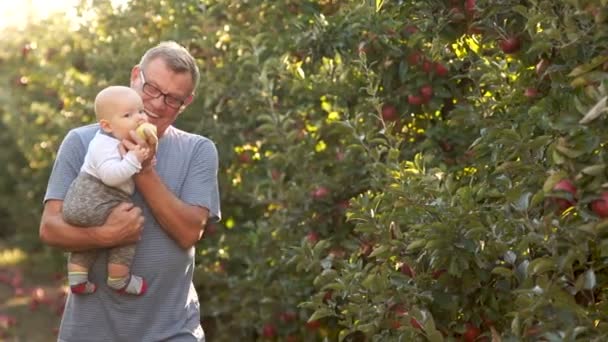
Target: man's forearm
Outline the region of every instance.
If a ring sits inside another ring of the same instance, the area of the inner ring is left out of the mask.
[[[190,205],[182,201],[171,192],[164,184],[154,169],[150,169],[138,174],[134,177],[137,188],[144,198],[160,225],[182,248],[187,249],[193,246],[200,238],[208,216],[208,210],[200,207]]]
[[[109,247],[111,242],[105,237],[102,230],[98,227],[83,228],[70,225],[64,221],[61,215],[61,210],[57,203],[47,203],[42,216],[39,234],[42,241],[47,244],[61,249],[65,251],[81,251],[100,248]]]

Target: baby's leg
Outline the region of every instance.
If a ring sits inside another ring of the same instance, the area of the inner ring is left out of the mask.
[[[121,293],[136,295],[142,295],[146,292],[147,286],[146,282],[142,277],[131,274],[130,266],[135,252],[135,244],[130,245],[121,246],[110,249],[108,259],[108,278],[107,282],[109,287]]]
[[[95,292],[96,286],[88,280],[88,271],[95,260],[97,255],[97,251],[87,251],[83,252],[76,252],[70,253],[68,260],[68,280],[72,294],[89,294]]]

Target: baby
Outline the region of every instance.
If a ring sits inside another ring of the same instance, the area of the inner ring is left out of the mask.
[[[90,143],[79,174],[70,186],[63,203],[63,216],[65,221],[75,226],[90,227],[103,225],[111,210],[121,202],[131,202],[131,196],[135,190],[132,176],[141,170],[141,163],[154,153],[151,148],[138,145],[122,156],[119,148],[123,139],[130,139],[130,132],[135,130],[142,136],[142,128],[146,127],[145,135],[153,140],[156,136],[155,127],[148,123],[141,98],[133,89],[123,86],[110,86],[99,92],[95,99],[95,113],[100,129]],[[113,247],[108,252],[108,272],[107,285],[121,294],[142,295],[146,292],[147,284],[143,278],[132,274],[130,269],[135,251],[135,244]],[[68,281],[73,294],[89,294],[95,292],[97,286],[88,280],[88,272],[98,254],[98,250],[71,252],[68,259]]]

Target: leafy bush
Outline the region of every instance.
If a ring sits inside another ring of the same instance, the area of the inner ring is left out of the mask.
[[[119,11],[104,3],[94,8],[99,19],[75,32],[67,32],[64,25],[32,27],[1,56],[4,81],[19,80],[1,101],[3,120],[17,144],[3,146],[3,151],[20,154],[9,162],[30,164],[10,174],[20,181],[3,192],[25,196],[17,187],[27,178],[34,187],[25,207],[37,208],[55,149],[67,128],[91,121],[91,97],[104,84],[127,82],[127,71],[150,43],[172,38],[189,47],[203,68],[198,99],[177,123],[180,127],[209,136],[219,145],[224,221],[208,226],[198,250],[197,281],[207,334],[211,340],[374,340],[482,341],[559,340],[600,341],[606,339],[607,234],[605,124],[608,64],[607,13],[605,1],[407,1],[341,2],[326,0],[290,1],[165,1],[165,6],[140,0]],[[20,47],[36,44],[22,64]],[[13,218],[23,215],[23,206],[8,208]],[[43,37],[33,42],[24,37]]]

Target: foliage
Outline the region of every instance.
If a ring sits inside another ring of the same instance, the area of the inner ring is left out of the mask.
[[[607,5],[605,0],[401,1],[166,1],[164,6],[152,1],[134,0],[125,9],[113,9],[107,1],[98,1],[93,9],[82,6],[83,14],[95,10],[96,19],[72,32],[59,18],[29,28],[2,41],[11,47],[1,54],[2,95],[0,109],[12,143],[2,145],[2,156],[10,166],[6,175],[16,181],[0,183],[11,220],[31,232],[33,225],[20,218],[35,218],[55,151],[67,129],[91,121],[91,100],[98,89],[110,83],[127,83],[128,71],[147,47],[159,40],[175,39],[190,49],[201,65],[202,80],[196,101],[177,123],[182,128],[209,136],[219,145],[223,221],[209,226],[198,248],[197,281],[207,332],[213,340],[382,340],[602,341],[608,336],[606,297],[608,241],[605,202],[607,157],[605,151],[608,60]],[[553,189],[562,179],[570,179],[576,190]]]

